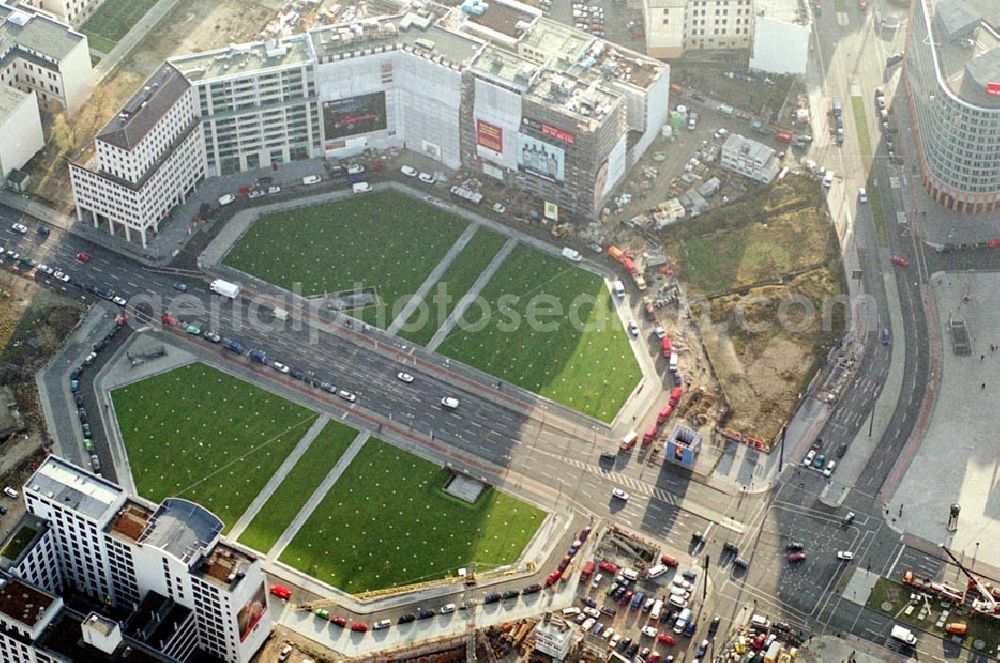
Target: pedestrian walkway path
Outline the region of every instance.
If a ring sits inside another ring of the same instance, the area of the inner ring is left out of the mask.
[[[471,287],[459,301],[448,317],[436,332],[426,347],[427,352],[434,352],[447,336],[486,284],[499,268],[502,263],[513,250],[518,243],[517,239],[510,237],[486,268],[479,276]]]
[[[322,414],[309,428],[275,473],[237,521],[230,532],[229,537],[235,540],[239,537],[264,505],[286,478],[300,458],[308,449],[313,441],[323,429],[330,418]]]
[[[478,224],[470,223],[462,234],[432,271],[410,299],[399,314],[392,322],[386,331],[387,335],[394,336],[417,308],[426,298],[432,287],[440,280],[444,273],[458,255],[466,246],[478,229]]]
[[[277,542],[268,553],[266,559],[270,563],[275,562],[281,553],[301,527],[312,514],[332,486],[339,478],[360,451],[370,436],[368,432],[360,432],[325,478],[280,537]]]

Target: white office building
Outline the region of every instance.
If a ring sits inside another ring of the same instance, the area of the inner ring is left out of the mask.
[[[35,92],[26,93],[14,88],[0,85],[0,136],[4,136],[0,143],[0,181],[4,180],[12,170],[19,169],[33,157],[44,144],[42,130]]]
[[[655,58],[675,58],[690,50],[726,50],[747,48],[750,44],[754,29],[754,0],[643,0],[642,7],[645,25],[646,53]]]
[[[775,149],[756,141],[748,139],[739,134],[730,134],[723,145],[720,154],[720,165],[725,168],[756,181],[768,184],[772,182],[780,170],[780,163]]]
[[[87,38],[64,23],[22,7],[17,8],[0,3],[0,85],[8,85],[28,93],[35,92],[40,109],[56,112],[64,109],[72,115],[89,97],[92,69]]]
[[[214,515],[190,501],[171,498],[156,506],[128,497],[120,486],[50,455],[24,485],[24,499],[33,524],[43,520],[48,529],[33,526],[37,532],[15,559],[6,560],[7,572],[44,583],[47,577],[54,592],[73,591],[103,603],[132,611],[133,616],[120,625],[123,636],[137,639],[166,659],[188,661],[198,649],[233,663],[248,662],[271,632],[260,560],[220,540],[223,523]],[[112,630],[101,628],[94,635],[113,636]],[[48,541],[54,555],[39,547]]]
[[[52,15],[60,21],[78,28],[103,4],[104,0],[20,0],[20,6],[25,7],[33,7]]]

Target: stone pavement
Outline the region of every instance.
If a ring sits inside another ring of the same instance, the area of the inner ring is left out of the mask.
[[[931,280],[936,307],[940,313],[937,334],[943,340],[941,386],[928,426],[915,456],[887,508],[895,516],[902,510],[899,525],[908,532],[934,542],[947,542],[953,553],[1000,567],[1000,494],[997,489],[1000,473],[1000,458],[996,452],[996,428],[994,416],[1000,384],[1000,349],[991,350],[991,346],[1000,347],[1000,315],[995,294],[1000,286],[1000,273],[994,272],[935,273]],[[952,318],[965,320],[972,347],[971,355],[956,355],[951,348],[949,322]],[[949,506],[957,502],[962,508],[957,532],[951,534],[946,531]]]
[[[798,660],[804,663],[857,663],[901,663],[911,659],[851,635],[847,635],[843,637],[825,636],[814,638],[799,649]]]
[[[478,224],[470,223],[462,234],[450,248],[445,255],[434,268],[386,330],[386,334],[394,336],[417,308],[426,298],[431,289],[441,278],[447,269],[458,255],[465,247],[478,230]]]
[[[274,492],[278,488],[301,457],[308,449],[330,419],[328,415],[320,415],[309,428],[291,452],[285,459],[275,473],[268,481],[234,525],[227,536],[236,541]]]
[[[426,346],[427,351],[436,351],[437,347],[441,344],[485,286],[519,242],[513,238],[509,238],[486,267],[479,275],[473,284],[457,303],[446,319],[436,331]]]

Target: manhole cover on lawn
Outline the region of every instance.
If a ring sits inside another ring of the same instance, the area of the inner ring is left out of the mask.
[[[881,605],[881,609],[885,612],[892,610],[893,606],[893,604],[889,602],[883,602]]]
[[[980,639],[975,639],[972,644],[973,648],[977,650],[981,650],[985,648],[985,643],[984,641]]]

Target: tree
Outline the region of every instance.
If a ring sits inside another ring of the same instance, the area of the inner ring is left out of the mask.
[[[54,119],[52,129],[51,138],[57,148],[60,152],[69,150],[73,145],[75,141],[72,129],[67,121],[64,113],[58,113]]]

